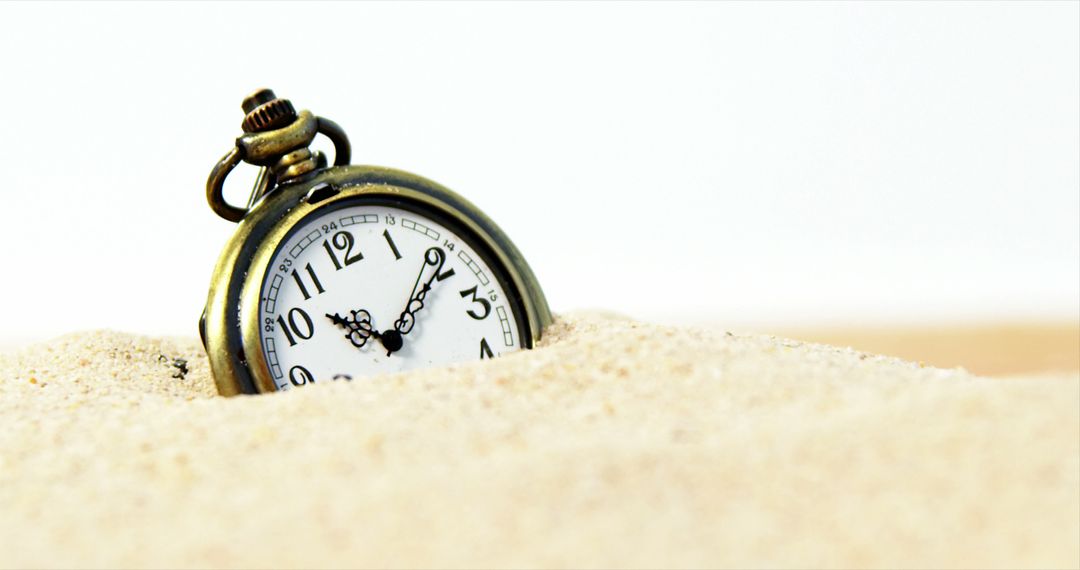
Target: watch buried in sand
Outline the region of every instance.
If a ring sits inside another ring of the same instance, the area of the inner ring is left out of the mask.
[[[219,392],[224,395],[268,392],[322,382],[493,357],[532,346],[552,318],[542,290],[523,256],[494,222],[461,196],[425,178],[390,168],[349,165],[351,147],[343,130],[330,120],[299,110],[264,88],[244,100],[243,136],[212,170],[207,183],[207,199],[214,212],[238,225],[215,268],[200,331]],[[262,167],[246,207],[231,206],[222,196],[225,177],[242,161]],[[328,167],[324,154],[308,148],[320,132],[334,144],[334,165]]]

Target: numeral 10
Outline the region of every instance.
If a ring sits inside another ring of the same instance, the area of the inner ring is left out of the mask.
[[[299,308],[293,308],[288,311],[286,320],[285,315],[279,315],[277,322],[281,325],[282,329],[285,334],[290,346],[295,346],[297,342],[296,338],[303,340],[311,339],[314,333],[313,323],[310,317],[306,312]]]

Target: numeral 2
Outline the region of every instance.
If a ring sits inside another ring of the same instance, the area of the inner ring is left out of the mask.
[[[344,267],[363,259],[362,253],[358,250],[354,256],[351,252],[355,244],[355,240],[351,233],[347,231],[341,231],[334,234],[331,240],[324,240],[323,245],[336,269],[340,270]],[[344,251],[344,265],[339,259],[335,251],[335,249]]]

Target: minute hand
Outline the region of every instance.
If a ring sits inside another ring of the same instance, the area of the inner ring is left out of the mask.
[[[431,287],[432,283],[438,278],[445,260],[445,253],[439,247],[431,247],[426,251],[424,261],[410,294],[410,298],[400,316],[394,323],[394,329],[403,335],[411,331],[415,323],[415,316],[424,306],[424,300]],[[425,272],[429,270],[429,266],[434,268],[429,278],[422,282]]]

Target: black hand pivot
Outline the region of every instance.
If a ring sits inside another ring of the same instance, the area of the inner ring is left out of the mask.
[[[387,351],[387,356],[401,349],[403,345],[403,341],[402,334],[395,330],[391,330],[382,334],[379,339]]]

